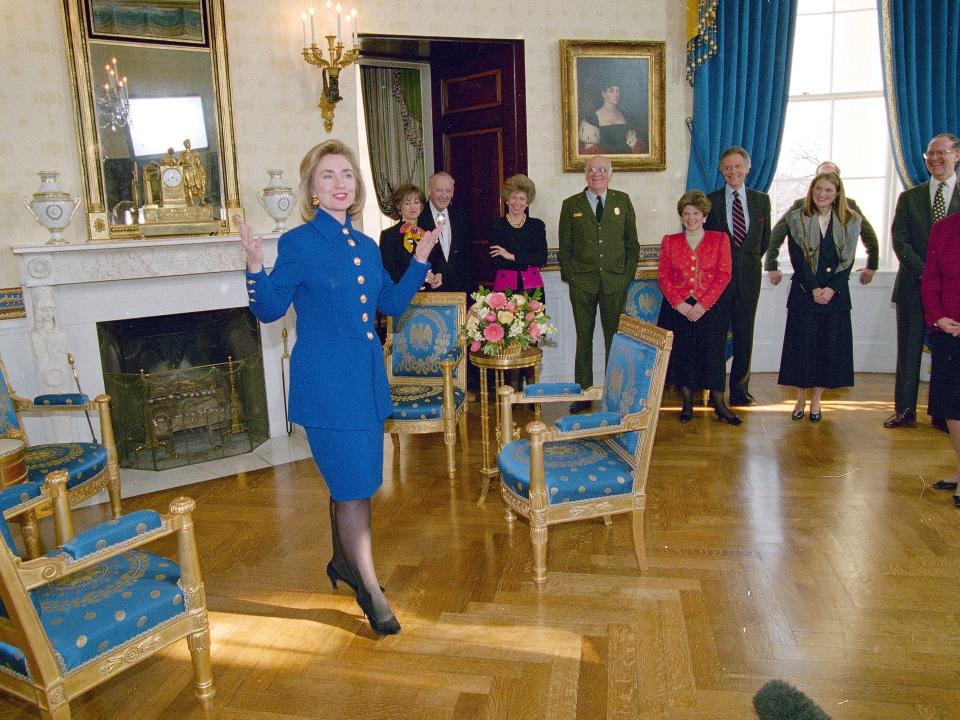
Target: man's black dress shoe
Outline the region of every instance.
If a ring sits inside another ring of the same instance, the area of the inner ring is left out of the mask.
[[[576,414],[589,413],[592,408],[592,401],[577,401],[572,403],[571,404],[569,410],[570,414]]]
[[[905,411],[901,412],[895,413],[886,420],[883,424],[884,428],[892,429],[907,426],[914,426],[916,419],[916,415],[914,411]]]
[[[686,423],[692,420],[693,416],[692,407],[683,407],[680,412],[679,419],[681,423]]]
[[[943,490],[955,490],[959,484],[957,482],[946,480],[939,480],[932,484],[933,489]]]
[[[931,425],[935,428],[945,433],[949,433],[949,431],[946,420],[942,418],[935,417],[931,419]]]
[[[749,393],[745,393],[743,394],[731,394],[729,400],[729,404],[737,406],[750,406],[756,404],[755,398]]]
[[[955,507],[960,508],[960,495],[955,494],[953,497]]]

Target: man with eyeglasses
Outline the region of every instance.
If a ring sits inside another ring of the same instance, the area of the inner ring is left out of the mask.
[[[919,383],[919,373],[926,328],[920,293],[920,278],[924,270],[929,235],[932,225],[960,210],[960,192],[956,191],[957,179],[955,171],[960,155],[960,141],[954,134],[942,133],[931,139],[924,157],[931,179],[900,194],[891,227],[892,245],[900,263],[893,290],[892,300],[896,305],[897,331],[897,360],[895,386],[895,413],[884,422],[886,429],[915,425]],[[935,418],[933,423],[940,428],[943,419]]]
[[[745,179],[751,168],[750,154],[741,146],[732,146],[722,153],[718,162],[719,169],[726,182],[725,186],[708,195],[712,206],[704,228],[726,233],[730,239],[732,259],[732,278],[726,291],[730,297],[730,311],[733,355],[729,379],[729,405],[753,405],[756,401],[749,391],[749,386],[755,318],[761,287],[761,259],[769,246],[771,229],[771,202],[768,194],[745,187]]]
[[[628,285],[634,277],[639,259],[639,248],[635,211],[628,194],[608,188],[612,173],[612,162],[601,154],[590,158],[585,165],[586,189],[563,200],[559,223],[559,247],[558,256],[562,279],[568,285],[576,332],[575,381],[585,389],[593,385],[593,337],[598,306],[607,356],[625,305]],[[589,401],[571,404],[571,413],[589,410]]]

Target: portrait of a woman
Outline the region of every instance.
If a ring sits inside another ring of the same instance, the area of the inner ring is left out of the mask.
[[[648,152],[648,139],[646,103],[647,78],[643,72],[645,60],[583,58],[578,61],[580,116],[577,129],[580,155],[602,154],[606,155],[631,154],[642,154]]]

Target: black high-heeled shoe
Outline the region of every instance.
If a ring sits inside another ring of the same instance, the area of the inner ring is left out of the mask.
[[[339,581],[341,581],[353,590],[355,594],[358,592],[358,586],[352,577],[348,577],[340,572],[333,564],[331,559],[326,568],[326,572],[333,588],[336,589]],[[380,586],[381,592],[385,592],[384,588]]]
[[[809,417],[809,421],[812,423],[819,423],[822,419],[822,411],[817,413],[810,412]]]
[[[393,635],[397,634],[401,631],[401,627],[394,614],[383,620],[378,620],[374,617],[372,599],[369,593],[358,591],[356,595],[357,602],[367,619],[371,627],[376,634],[382,636]]]
[[[682,423],[686,423],[692,420],[693,416],[692,407],[684,406],[681,410],[679,416],[679,421]]]
[[[794,410],[791,415],[792,420],[800,420],[804,417],[805,409],[801,409],[799,410]]]
[[[738,426],[742,424],[742,419],[734,413],[727,407],[716,403],[714,407],[714,412],[718,419],[731,425]]]

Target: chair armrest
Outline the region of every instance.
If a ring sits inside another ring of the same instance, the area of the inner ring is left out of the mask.
[[[527,395],[526,391],[516,392],[509,386],[502,386],[509,389],[511,393],[509,400],[511,404],[519,404],[568,403],[576,401],[589,401],[603,399],[603,385],[598,385],[575,393],[552,395],[546,394],[542,395]],[[537,387],[538,383],[527,387]]]
[[[33,407],[57,407],[59,408],[72,407],[85,408],[89,402],[89,396],[79,393],[70,393],[68,394],[51,394],[39,395],[33,399]]]
[[[34,482],[23,482],[0,491],[0,511],[5,519],[12,519],[32,510],[35,506],[45,504],[49,499],[44,493],[41,485]]]
[[[443,356],[442,360],[452,360],[455,364],[459,364],[463,356],[463,351],[458,347],[456,347],[451,349]]]
[[[611,426],[620,426],[620,417],[617,413],[609,412],[597,412],[594,413],[564,416],[555,421],[555,425],[561,432],[565,432],[596,429]]]
[[[569,395],[580,395],[583,391],[581,386],[576,383],[536,383],[528,385],[522,390],[525,397],[547,397],[564,396],[564,399],[569,399]]]
[[[161,516],[153,510],[139,510],[81,532],[61,546],[60,553],[69,557],[70,563],[97,554],[109,553],[115,546],[130,540],[154,533],[162,527],[163,523]]]
[[[540,422],[541,429],[537,431],[541,433],[543,442],[607,436],[645,429],[649,424],[651,416],[649,408],[639,412],[629,414],[623,417],[619,424],[575,430],[564,431],[557,427],[548,428]],[[531,423],[527,425],[528,434],[534,431],[530,428],[536,423]],[[603,413],[595,413],[592,415],[603,415]]]
[[[36,559],[20,563],[17,569],[27,590],[31,590],[56,580],[84,570],[105,560],[135,549],[161,538],[188,530],[192,538],[192,519],[190,514],[195,506],[193,499],[180,497],[173,500],[170,505],[171,515],[157,515],[161,523],[154,529],[138,532],[109,546],[81,556],[74,560],[70,555],[62,550]],[[107,523],[85,531],[82,535],[101,530]],[[178,542],[178,547],[181,552],[185,549],[182,543]],[[195,555],[195,546],[186,549]],[[134,522],[134,532],[138,523]],[[180,558],[181,566],[184,559]]]

